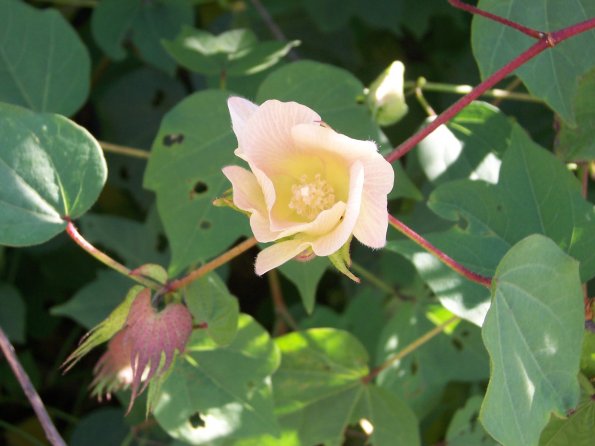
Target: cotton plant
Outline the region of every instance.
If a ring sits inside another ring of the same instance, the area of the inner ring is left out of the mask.
[[[590,123],[594,77],[591,60],[585,53],[595,21],[586,0],[555,14],[536,0],[527,0],[531,8],[508,8],[520,23],[498,14],[496,0],[481,0],[487,11],[453,0],[449,3],[482,17],[473,24],[473,51],[484,80],[476,87],[405,80],[405,62],[393,61],[370,83],[339,67],[303,59],[276,65],[284,57],[296,59],[299,42],[259,41],[251,30],[233,30],[215,35],[191,28],[199,2],[145,2],[121,12],[118,0],[93,2],[91,30],[99,49],[117,66],[126,51],[170,75],[163,78],[143,69],[112,90],[102,82],[103,62],[92,78],[101,85],[93,102],[87,102],[90,59],[84,44],[61,15],[9,0],[0,0],[0,24],[7,28],[0,94],[0,246],[0,274],[7,270],[16,284],[47,276],[45,268],[21,270],[15,248],[40,244],[62,234],[108,269],[68,302],[51,308],[52,316],[69,316],[89,330],[62,365],[67,373],[97,346],[104,350],[89,375],[91,396],[103,402],[118,396],[128,417],[141,395],[147,394],[146,421],[133,427],[126,441],[152,442],[149,431],[168,444],[248,444],[337,445],[353,441],[379,446],[495,442],[508,446],[590,442],[594,388],[593,299],[587,294],[595,274],[595,213],[588,197],[591,170]],[[107,215],[116,182],[132,174],[103,153],[144,159],[143,187],[156,194],[150,209],[135,187],[128,191],[145,222]],[[554,155],[536,143],[522,126],[496,106],[500,100],[530,100],[557,113]],[[64,445],[5,335],[0,326],[0,346],[53,445]],[[155,130],[151,151],[96,140],[114,131],[125,127]],[[0,325],[10,327],[19,310],[11,285],[0,283]],[[156,88],[150,103],[160,121],[130,113],[140,100],[128,92]],[[438,114],[424,96],[425,90],[466,95]],[[528,92],[493,87],[516,71]],[[185,85],[199,88],[191,93],[181,88],[161,89],[161,83],[172,82],[178,63]],[[568,14],[569,23],[553,31],[557,22],[542,23],[543,31],[522,25]],[[111,99],[127,96],[122,108],[98,108],[105,86]],[[422,429],[438,415],[449,425],[437,436]],[[443,396],[455,388],[465,405],[445,409]],[[125,41],[108,39],[117,8]],[[350,3],[342,14],[378,22]],[[246,5],[221,3],[232,14],[243,14]],[[98,111],[98,126],[85,126],[88,111]],[[309,2],[304,8],[315,18],[323,2]],[[421,107],[405,119],[414,94]],[[135,285],[130,288],[113,279],[118,273]],[[91,107],[74,120],[69,119],[84,103]],[[418,226],[439,231],[424,236],[416,232]],[[518,34],[534,43],[524,51]],[[320,291],[336,293],[319,304]],[[85,215],[97,201],[99,214]],[[492,104],[476,101],[483,95],[493,98]],[[43,249],[30,251],[32,257],[46,255]],[[25,45],[31,32],[37,45]]]
[[[232,97],[227,101],[238,145],[235,154],[249,165],[249,170],[238,166],[227,166],[222,171],[233,185],[233,205],[250,215],[250,225],[256,239],[263,243],[275,242],[258,254],[255,264],[255,272],[260,276],[293,258],[309,259],[313,256],[329,257],[340,271],[357,280],[349,271],[349,246],[352,237],[370,248],[378,249],[385,246],[388,223],[387,196],[393,187],[394,173],[392,167],[378,152],[377,145],[372,141],[363,141],[338,133],[328,126],[316,112],[299,103],[270,100],[259,106],[241,97]]]

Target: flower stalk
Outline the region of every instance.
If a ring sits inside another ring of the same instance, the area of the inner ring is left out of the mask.
[[[92,256],[99,261],[110,268],[149,288],[158,289],[162,286],[154,281],[139,275],[134,274],[130,269],[113,259],[87,241],[80,233],[72,221],[69,217],[63,217],[67,224],[66,228],[66,232],[75,243]]]

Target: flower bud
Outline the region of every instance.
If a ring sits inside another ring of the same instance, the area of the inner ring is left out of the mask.
[[[395,61],[370,85],[367,97],[367,101],[378,124],[382,126],[389,126],[401,120],[408,111],[408,107],[405,101],[403,90],[404,80],[404,72],[405,68],[403,63],[399,61]]]

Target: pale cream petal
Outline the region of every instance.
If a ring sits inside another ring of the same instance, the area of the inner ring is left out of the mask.
[[[253,165],[266,172],[282,166],[288,156],[296,151],[291,135],[291,130],[295,125],[303,123],[314,123],[320,120],[320,116],[306,106],[293,102],[284,103],[276,100],[269,100],[262,104],[244,125],[240,132],[236,132],[240,150],[245,158]]]
[[[296,125],[292,128],[293,143],[303,151],[313,152],[324,151],[337,154],[350,164],[357,160],[364,161],[369,157],[375,155],[379,156],[376,144],[371,141],[367,141],[357,140],[338,133],[329,128],[321,126],[304,124]]]
[[[367,161],[364,166],[365,173],[364,192],[362,198],[362,204],[359,217],[356,224],[353,232],[355,237],[363,244],[372,248],[382,248],[386,243],[386,235],[388,224],[387,195],[392,189],[394,182],[394,171],[391,165],[385,159],[381,158]]]
[[[379,196],[364,192],[360,214],[353,231],[354,236],[363,244],[372,248],[381,248],[385,246],[386,242],[386,236],[388,225],[388,216],[386,195]]]
[[[337,202],[329,209],[320,212],[316,218],[312,222],[287,225],[286,228],[279,232],[279,237],[287,237],[298,233],[302,233],[308,236],[317,236],[325,234],[332,230],[340,221],[346,210],[346,204],[343,202]],[[279,226],[271,224],[272,228],[276,230]]]
[[[290,260],[302,252],[309,247],[309,243],[299,239],[293,239],[276,243],[266,248],[258,254],[255,264],[255,268],[256,274],[261,275],[273,269]]]
[[[258,106],[250,101],[240,97],[235,96],[228,99],[227,103],[231,118],[233,130],[236,135],[242,132],[244,126],[252,114],[258,110]]]
[[[327,234],[319,237],[312,241],[312,248],[315,254],[321,256],[327,256],[332,254],[339,250],[348,240],[352,233],[360,212],[363,191],[364,179],[364,170],[361,162],[355,161],[352,166],[350,172],[349,198],[343,219],[335,229]]]
[[[223,174],[228,178],[232,185],[233,191],[233,203],[239,208],[245,211],[267,213],[265,201],[261,187],[253,173],[239,166],[227,166],[222,169]]]
[[[250,225],[256,239],[260,242],[267,242],[275,240],[279,238],[278,233],[270,231],[270,223],[268,219],[268,213],[261,187],[254,174],[245,169],[238,166],[228,166],[222,169],[222,171],[232,184],[233,190],[233,202],[238,208],[251,213],[250,220]]]

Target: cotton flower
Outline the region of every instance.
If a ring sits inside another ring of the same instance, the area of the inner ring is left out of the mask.
[[[294,102],[266,101],[260,107],[240,97],[231,97],[228,102],[233,128],[239,145],[234,154],[248,163],[250,170],[237,166],[227,166],[222,170],[233,186],[233,202],[236,207],[250,215],[250,226],[258,242],[276,242],[259,253],[255,265],[256,274],[261,275],[295,257],[329,256],[333,259],[344,250],[353,236],[363,244],[372,248],[380,248],[385,245],[388,222],[387,195],[393,187],[394,175],[392,167],[378,152],[376,143],[354,139],[336,132],[323,123],[320,116],[308,107]]]

